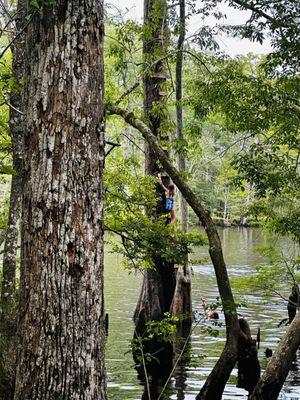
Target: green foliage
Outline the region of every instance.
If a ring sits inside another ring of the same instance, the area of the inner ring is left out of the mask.
[[[179,153],[186,156],[188,171],[186,176],[195,191],[217,221],[227,220],[238,223],[246,218],[264,224],[270,229],[280,234],[291,235],[299,241],[300,236],[299,167],[299,75],[293,72],[295,58],[288,58],[283,46],[295,55],[295,39],[288,44],[280,41],[282,31],[268,21],[261,21],[255,13],[244,27],[229,27],[226,31],[261,41],[268,28],[277,51],[267,57],[252,56],[231,58],[203,54],[192,51],[195,57],[185,58],[184,81],[185,95],[182,102],[184,110],[184,140],[172,139],[173,156]],[[144,214],[144,207],[155,207],[155,199],[151,194],[156,184],[155,180],[141,179],[141,170],[137,167],[143,158],[141,154],[128,169],[129,175],[123,171],[123,181],[128,180],[132,182],[124,191],[119,184],[123,199],[115,200],[118,194],[109,190],[107,194],[109,211],[106,223],[109,229],[121,233],[124,246],[116,245],[115,250],[122,252],[137,267],[153,267],[151,257],[161,256],[166,260],[175,260],[179,263],[185,263],[183,254],[191,241],[179,237],[174,227],[166,226],[163,219],[156,221],[149,220]],[[153,17],[153,23],[141,29],[131,22],[125,23],[123,32],[122,24],[114,26],[109,35],[115,38],[108,40],[109,51],[108,68],[109,80],[108,99],[113,101],[142,75],[141,40],[146,37],[150,39],[160,16],[158,12]],[[171,94],[171,85],[166,83],[166,92],[170,93],[167,104],[161,103],[154,105],[152,113],[165,121],[161,135],[168,131],[175,131],[173,122],[175,101]],[[257,8],[276,13],[280,24],[285,24],[294,14],[293,10],[281,10],[280,16],[278,6],[273,1],[254,4]],[[137,115],[141,115],[142,103],[141,89],[137,89],[122,102],[132,108],[133,104]],[[218,0],[206,1],[201,12],[205,16],[217,12]],[[146,62],[148,66],[165,54],[154,53]],[[174,70],[174,56],[168,58],[170,75]],[[229,0],[230,6],[241,7]],[[172,23],[176,30],[176,14]],[[135,183],[142,193],[134,188]],[[207,45],[199,43],[202,48]],[[296,28],[292,22],[294,33]]]
[[[125,256],[126,265],[130,267],[141,268],[153,268],[155,259],[160,258],[166,261],[171,261],[177,264],[187,265],[187,255],[192,252],[193,247],[204,243],[203,237],[196,232],[183,233],[179,230],[177,231],[172,224],[166,224],[166,215],[154,220],[144,213],[146,207],[149,211],[156,206],[155,185],[157,185],[157,179],[133,173],[130,169],[132,165],[133,159],[123,160],[122,164],[114,165],[106,170],[106,216],[105,225],[107,230],[118,234],[121,239],[121,243],[117,243],[112,238],[112,248],[114,252],[118,252]]]
[[[295,98],[299,89],[299,77],[275,79],[269,80],[261,66],[256,60],[252,60],[242,57],[234,60],[216,61],[212,61],[215,65],[214,71],[204,82],[201,78],[193,82],[200,94],[194,100],[193,104],[195,110],[199,116],[206,116],[219,113],[224,122],[225,127],[233,132],[250,131],[248,132],[261,133],[274,127],[283,131],[287,124],[291,128],[293,133],[297,131],[293,124],[299,125],[297,114],[295,116]]]
[[[218,337],[220,332],[219,331],[219,330],[212,326],[207,326],[205,330],[205,331],[209,336],[214,337]]]
[[[231,148],[231,156],[228,180],[225,186],[228,196],[234,193],[229,187],[233,184],[240,188],[241,192],[236,194],[238,199],[244,199],[248,210],[244,210],[244,214],[251,213],[255,218],[267,220],[270,228],[281,234],[290,234],[299,240],[299,231],[296,224],[299,219],[298,207],[299,199],[299,154],[300,110],[297,100],[300,87],[299,76],[285,76],[271,79],[266,73],[264,64],[258,60],[242,57],[234,60],[215,60],[213,72],[204,80],[194,80],[194,87],[190,88],[191,98],[190,102],[193,106],[196,114],[202,121],[218,121],[226,132],[231,132],[236,139],[237,146]],[[253,193],[250,203],[248,196],[243,196],[242,192],[249,188]],[[199,97],[193,95],[198,89]],[[222,173],[218,179],[222,180]]]
[[[260,253],[263,257],[263,258],[268,260],[268,264],[258,265],[255,268],[255,272],[250,275],[233,279],[233,284],[236,289],[242,293],[256,292],[260,291],[269,296],[277,295],[284,292],[287,299],[295,283],[300,283],[299,268],[299,257],[295,254],[289,257],[283,254],[279,247],[278,242],[274,237],[271,244],[261,247],[256,248],[256,252]]]
[[[282,279],[284,279],[287,284],[289,279],[291,283],[291,277],[287,274],[286,265],[260,265],[256,267],[256,273],[252,275],[237,280],[238,284],[236,285],[242,292],[256,291],[260,290],[273,296],[275,292],[280,292],[282,289]]]
[[[225,1],[230,8],[244,11],[246,9],[249,13],[248,19],[245,23],[232,25],[223,24],[218,26],[219,31],[224,32],[232,36],[245,38],[262,43],[267,38],[271,41],[273,49],[266,58],[265,63],[265,68],[269,74],[292,75],[298,72],[299,64],[299,57],[300,43],[299,39],[300,31],[298,18],[300,10],[299,2],[292,0],[284,0],[280,1],[274,0],[256,0],[252,1],[246,0],[240,1],[230,0]],[[218,14],[218,5],[224,1],[221,0],[205,0],[200,11],[205,16]]]
[[[163,0],[158,0],[154,2],[153,1],[153,5],[151,15],[149,15],[148,23],[143,25],[143,39],[145,40],[152,41],[156,31],[157,31],[157,28],[161,26],[162,22],[162,21],[166,21],[167,17],[167,13],[166,2]],[[154,57],[158,56],[154,53]]]
[[[147,324],[147,336],[150,341],[155,337],[155,338],[162,342],[172,342],[174,338],[176,331],[176,327],[178,323],[189,316],[175,317],[169,313],[165,313],[164,318],[160,321],[152,321]]]
[[[129,20],[121,24],[116,24],[113,30],[110,31],[108,35],[109,39],[109,44],[107,50],[107,55],[110,57],[114,57],[114,68],[116,72],[121,74],[127,71],[127,65],[131,57],[138,51],[139,41],[139,37],[141,34],[141,28],[135,21]]]
[[[142,72],[142,57],[141,32],[141,28],[135,21],[129,20],[121,23],[115,22],[110,22],[106,28],[106,33],[105,50],[104,54],[105,58],[105,80],[106,84],[105,97],[106,104],[112,104],[119,99],[120,95],[138,80]],[[130,99],[141,98],[141,89],[137,89],[131,94]],[[128,96],[124,99],[125,105],[128,100]]]
[[[175,336],[178,323],[190,317],[190,315],[185,315],[178,317],[174,317],[169,313],[165,313],[163,319],[160,321],[152,321],[146,324],[146,330],[143,335],[143,337],[139,336],[136,337],[130,341],[130,351],[134,353],[135,357],[141,367],[144,361],[146,363],[150,363],[154,361],[159,362],[158,358],[153,354],[149,352],[144,353],[144,346],[154,341],[157,343],[173,343]]]
[[[184,78],[190,97],[185,97],[182,103],[184,108],[185,117],[184,122],[184,128],[185,138],[181,140],[172,137],[172,142],[162,140],[162,145],[172,153],[185,154],[189,171],[186,176],[205,204],[207,208],[213,210],[215,217],[223,222],[224,217],[239,222],[247,213],[246,209],[249,202],[251,188],[244,182],[243,189],[235,189],[232,183],[233,178],[236,174],[234,168],[230,166],[227,160],[231,158],[238,146],[231,151],[225,150],[235,138],[228,128],[223,128],[220,122],[221,116],[219,112],[215,118],[211,113],[207,121],[199,119],[199,114],[193,116],[193,110],[196,99],[200,98],[198,88],[195,84],[200,78],[210,79],[209,75],[202,63],[198,63],[197,59],[186,59],[187,65]],[[111,24],[107,30],[106,72],[107,76],[106,103],[111,104],[134,83],[142,78],[141,35],[140,27],[130,21],[123,23]],[[152,116],[162,121],[160,125],[160,138],[166,137],[166,133],[175,132],[173,109],[175,105],[171,96],[173,88],[170,80],[165,85],[165,92],[170,94],[166,99],[158,103],[153,103]],[[131,108],[134,103],[135,114],[141,118],[142,104],[142,94],[141,89],[136,89],[130,95],[126,96],[122,102]],[[153,60],[159,58],[163,55],[151,55],[151,59],[146,64],[146,73],[151,73]],[[196,55],[207,63],[216,63],[210,56]],[[174,67],[174,57],[170,56],[169,61],[170,73]],[[226,153],[224,164],[220,160],[218,153]],[[115,127],[109,123],[107,131],[111,132],[110,127],[115,131]],[[138,135],[134,135],[134,141],[137,140]],[[125,138],[119,137],[121,143]],[[141,157],[139,162],[143,162]]]

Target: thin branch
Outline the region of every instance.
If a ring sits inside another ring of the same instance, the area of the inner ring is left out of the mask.
[[[181,52],[189,55],[197,60],[206,70],[211,76],[213,74],[212,73],[201,58],[192,52],[191,51],[182,49],[183,50],[175,50],[171,52],[169,52],[164,56],[158,59],[154,62],[150,64],[147,65],[144,69],[142,74],[132,86],[123,93],[120,97],[115,103],[116,107],[120,104],[122,100],[134,91],[140,85],[142,80],[146,73],[159,62],[163,61],[175,55],[179,52]]]
[[[137,271],[139,268],[130,252],[128,249],[126,241],[123,237],[121,237],[122,243],[124,248],[127,255],[127,257],[131,262],[133,266]]]
[[[282,258],[285,265],[288,271],[288,272],[292,279],[295,286],[298,286],[298,282],[297,281],[294,273],[290,267],[290,266],[284,255],[282,248],[280,250],[281,254],[281,258]]]
[[[136,147],[144,154],[145,154],[144,148],[143,150],[139,145],[138,145],[127,135],[123,132],[121,132],[121,136],[122,135],[126,138]]]
[[[148,395],[149,400],[151,400],[151,395],[149,381],[148,377],[147,372],[145,361],[145,358],[143,350],[143,346],[142,343],[140,349],[141,347],[142,358],[143,366],[146,382],[147,389]]]
[[[0,38],[2,35],[6,30],[12,23],[14,20],[15,22],[15,17],[22,11],[23,11],[24,8],[22,7],[21,9],[16,11],[8,21],[7,20],[5,26],[1,29],[0,30]]]
[[[0,55],[0,60],[3,57],[6,52],[12,45],[25,31],[29,25],[32,21],[33,17],[35,16],[36,12],[34,12],[31,16],[27,23],[25,25],[15,36],[5,48]]]
[[[24,113],[12,105],[5,97],[2,91],[2,95],[4,100],[2,104],[1,105],[1,106],[5,104],[21,115],[24,115]]]
[[[279,26],[278,24],[278,20],[274,18],[268,14],[261,10],[255,7],[255,6],[252,1],[251,4],[248,3],[242,0],[231,0],[232,2],[237,4],[241,6],[246,9],[250,10],[271,22]],[[282,24],[280,26],[287,27],[286,25]]]
[[[122,239],[127,240],[134,242],[135,242],[135,239],[129,237],[120,232],[115,230],[111,228],[106,225],[104,225],[104,229],[107,231],[114,233],[121,237]]]
[[[105,38],[106,37],[117,42],[119,44],[130,54],[130,52],[129,48],[128,48],[120,41],[112,36],[105,34]]]
[[[256,133],[251,133],[243,137],[236,140],[229,145],[223,150],[220,152],[214,157],[210,159],[204,164],[201,165],[205,166],[208,165],[215,160],[221,157],[234,146],[240,142],[244,141],[256,135]]]
[[[10,13],[7,8],[7,5],[1,0],[0,1],[0,3],[3,13],[7,15],[6,16],[11,20],[12,19],[12,15]]]
[[[132,209],[130,204],[133,204],[139,207],[144,206],[145,206],[144,204],[134,201],[128,197],[127,198],[125,194],[124,193],[124,197],[115,193],[114,193],[107,188],[106,187],[106,192],[108,192],[111,196],[116,198],[120,200],[125,203],[125,205],[130,212],[135,215],[136,212],[137,211]]]
[[[114,143],[109,141],[105,141],[105,144],[107,144],[111,146],[111,148],[105,153],[105,157],[108,157],[111,152],[116,148],[114,147],[118,147],[122,146],[118,143]]]
[[[116,102],[116,103],[114,104],[119,105],[123,99],[133,92],[136,88],[140,86],[140,82],[138,81],[136,81],[133,85],[124,92]]]
[[[184,54],[185,53],[191,56],[197,60],[206,70],[211,76],[212,74],[212,73],[208,67],[206,65],[202,59],[201,61],[201,58],[192,52],[188,50],[183,49],[181,50]]]

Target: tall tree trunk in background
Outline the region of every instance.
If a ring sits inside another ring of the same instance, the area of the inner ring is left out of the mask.
[[[22,235],[19,343],[15,395],[14,400],[80,399],[93,400],[105,400],[104,340],[103,261],[103,199],[102,180],[104,157],[103,78],[103,0],[57,0],[40,12],[36,13],[27,32],[26,105],[26,130],[24,152],[24,179]]]
[[[10,97],[9,126],[12,145],[13,159],[13,165],[15,173],[12,177],[9,209],[8,222],[6,233],[4,246],[1,297],[1,333],[6,336],[14,332],[14,321],[11,320],[14,309],[16,286],[16,260],[19,230],[19,225],[22,191],[22,168],[23,146],[23,136],[24,132],[23,125],[23,94],[22,81],[24,74],[24,52],[25,48],[24,35],[21,35],[12,45],[13,60],[12,67],[12,74],[14,81],[14,87]],[[24,23],[23,1],[20,0],[18,4],[18,13],[16,17],[16,35],[21,31]]]
[[[188,316],[179,322],[178,326],[178,332],[179,336],[187,337],[189,334],[192,322],[192,310],[191,287],[191,273],[190,268],[187,264],[178,269],[176,280],[176,287],[172,304],[171,313],[175,316],[185,315]],[[180,10],[179,15],[179,34],[177,47],[176,64],[176,105],[177,127],[177,137],[179,141],[183,141],[183,119],[182,96],[182,83],[183,61],[183,49],[185,37],[185,21],[186,17],[185,4],[185,0],[179,0],[179,6]],[[181,228],[183,232],[187,232],[188,228],[188,205],[184,197],[180,193],[180,206]],[[179,151],[177,156],[178,168],[183,174],[186,170],[186,166],[184,152]]]
[[[12,146],[13,160],[13,165],[15,173],[12,177],[9,207],[8,221],[5,236],[2,270],[1,304],[0,327],[1,339],[0,360],[0,399],[8,400],[13,397],[14,386],[16,351],[16,325],[17,319],[16,284],[17,251],[18,245],[19,229],[22,195],[22,173],[23,139],[24,132],[23,121],[23,87],[25,44],[24,35],[20,35],[14,42],[11,48],[13,54],[12,73],[14,84],[13,90],[10,96],[9,125]],[[16,36],[21,32],[25,22],[24,4],[24,0],[19,0],[17,6],[17,13],[15,19],[16,30],[11,36]],[[12,37],[8,39],[12,41]]]
[[[184,46],[186,23],[185,21],[186,17],[185,4],[185,0],[180,0],[179,3],[180,10],[179,23],[179,34],[177,46],[176,65],[176,105],[177,127],[177,137],[180,143],[184,140],[183,128],[183,118],[182,95],[182,84],[183,62],[183,53],[182,51]],[[180,204],[181,226],[183,231],[186,232],[188,228],[188,205],[184,197],[180,193]],[[186,163],[185,158],[184,151],[179,151],[177,159],[178,161],[178,169],[184,173],[186,170]]]
[[[168,35],[167,20],[167,4],[165,0],[144,0],[144,38],[143,51],[145,64],[154,66],[145,74],[144,81],[144,113],[155,135],[160,142],[168,141],[168,132],[163,131],[166,127],[164,115],[165,102],[163,90],[163,86],[166,80],[166,76],[164,66],[162,61],[158,61],[165,53]],[[156,268],[145,272],[140,298],[137,305],[134,317],[137,333],[143,334],[145,327],[145,323],[152,321],[161,321],[165,312],[169,312],[175,288],[175,271],[172,263],[168,263],[159,258],[154,260]],[[160,170],[157,159],[151,147],[146,141],[145,143],[145,174],[152,176],[156,176]],[[164,213],[165,207],[164,190],[157,184],[157,195],[158,201],[156,211],[151,217],[156,218]]]
[[[166,126],[164,86],[167,79],[163,62],[159,60],[166,52],[168,32],[167,21],[167,0],[144,0],[144,34],[143,51],[145,67],[151,65],[144,77],[144,114],[156,137],[164,147],[169,138]],[[176,273],[173,262],[168,262],[160,257],[155,257],[154,262],[155,268],[145,271],[140,295],[134,315],[135,327],[135,336],[144,336],[147,328],[147,323],[153,321],[162,321],[165,313],[170,311],[176,283]],[[155,336],[150,342],[144,341],[143,344],[145,353],[155,354],[155,358],[146,364],[146,374],[152,377],[152,385],[150,385],[150,394],[146,389],[142,399],[157,398],[157,390],[160,385],[167,377],[172,369],[173,359],[173,349],[170,343],[161,341],[161,337]],[[157,158],[151,147],[145,140],[145,173],[150,176],[156,176],[161,169],[157,162]],[[153,220],[165,213],[165,192],[158,183],[156,188],[157,202],[156,210],[145,210]],[[144,369],[139,372],[143,381],[147,380]],[[166,187],[169,183],[169,177],[164,177],[163,182]]]

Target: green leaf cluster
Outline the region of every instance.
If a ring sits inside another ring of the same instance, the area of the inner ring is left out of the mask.
[[[116,234],[121,238],[121,242],[116,242],[114,237],[111,239],[112,251],[120,253],[125,257],[126,265],[130,267],[134,266],[136,269],[145,268],[154,268],[154,260],[159,258],[167,262],[172,262],[179,264],[186,265],[188,261],[188,254],[192,252],[194,246],[202,245],[206,240],[196,230],[185,234],[175,228],[173,224],[166,224],[166,215],[162,215],[160,218],[156,219],[151,218],[151,209],[155,209],[157,202],[155,187],[159,184],[156,178],[144,176],[140,173],[134,173],[132,169],[133,159],[122,160],[122,163],[107,166],[105,177],[106,195],[106,209],[105,226],[107,230]],[[146,208],[149,211],[145,213]]]

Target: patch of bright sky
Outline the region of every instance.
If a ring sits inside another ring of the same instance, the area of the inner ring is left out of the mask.
[[[234,56],[239,54],[244,55],[251,53],[256,54],[268,54],[272,49],[269,41],[267,40],[261,45],[256,42],[252,42],[246,39],[231,38],[224,35],[219,37],[218,38],[218,42],[222,50],[231,56]],[[141,21],[143,17],[143,0],[105,0],[106,4],[110,7],[110,13],[117,15],[117,9],[121,10],[126,19],[133,19],[137,21]],[[249,12],[243,11],[238,11],[231,8],[224,4],[222,4],[221,11],[228,16],[225,21],[220,21],[231,25],[242,24],[246,21],[250,14]],[[189,20],[188,29],[189,34],[192,34],[198,30],[201,25],[209,25],[213,26],[215,24],[215,20],[211,18],[206,18],[204,22],[198,14]]]

